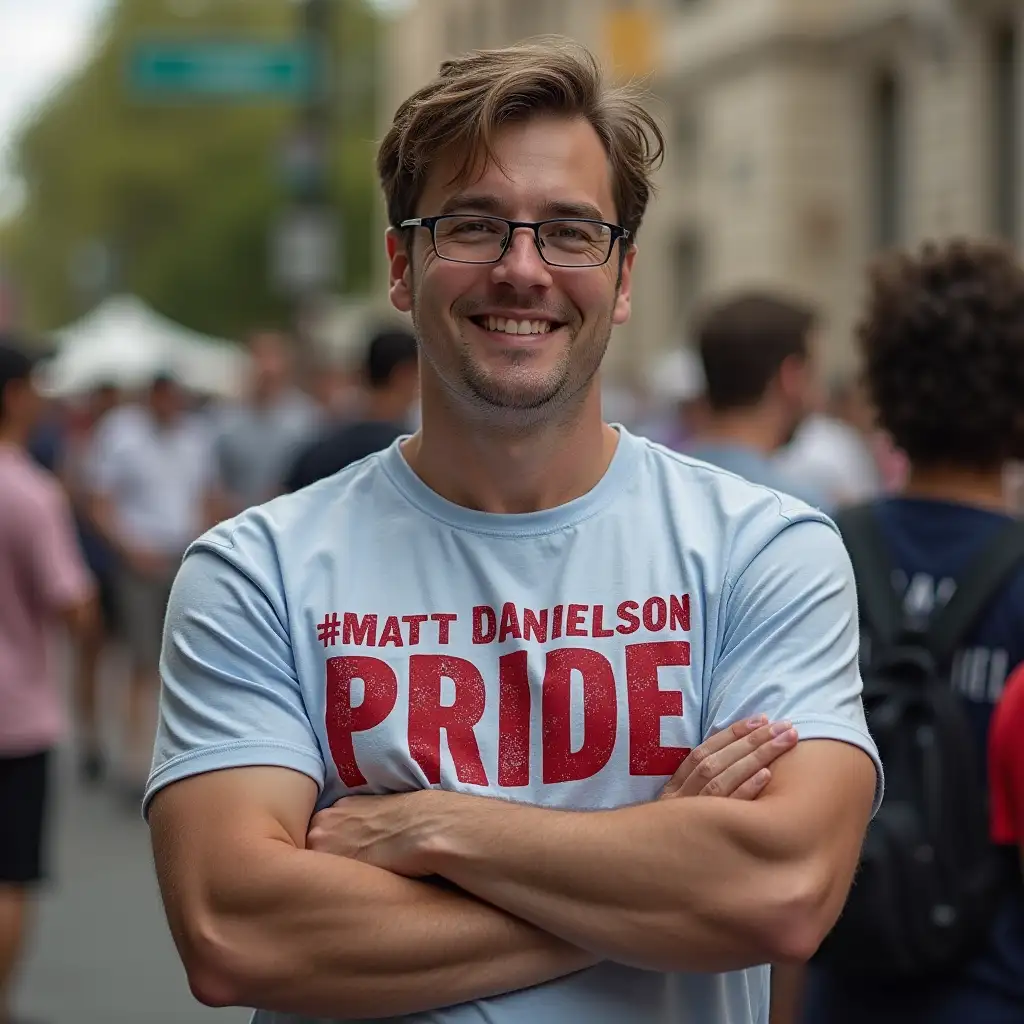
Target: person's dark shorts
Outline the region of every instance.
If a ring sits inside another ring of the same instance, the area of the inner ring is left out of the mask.
[[[48,788],[49,752],[43,752],[25,756],[0,756],[0,848],[0,884],[27,885],[41,881],[45,876],[44,853],[44,841]]]
[[[96,574],[99,604],[105,632],[111,636],[119,634],[119,600],[116,573],[110,569],[104,572]]]

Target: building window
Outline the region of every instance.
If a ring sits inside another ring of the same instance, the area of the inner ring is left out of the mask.
[[[902,86],[892,73],[886,72],[879,76],[872,85],[869,121],[871,128],[871,172],[873,245],[879,249],[897,245],[903,237],[903,221],[905,160],[904,141],[904,100]]]
[[[676,164],[682,177],[691,178],[698,172],[701,152],[701,122],[698,114],[692,107],[681,106],[676,108],[673,120],[673,133],[672,142]]]
[[[702,238],[695,229],[686,229],[677,238],[674,245],[672,263],[673,278],[671,285],[676,297],[676,315],[680,323],[688,323],[703,292],[705,267],[705,256]]]
[[[992,226],[997,234],[1014,243],[1018,241],[1020,222],[1020,122],[1021,110],[1018,75],[1020,39],[1017,29],[1010,24],[999,27],[993,34],[991,46],[992,129],[991,170]]]

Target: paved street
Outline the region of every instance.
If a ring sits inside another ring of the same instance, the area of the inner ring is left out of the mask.
[[[17,1006],[26,1016],[46,1024],[241,1024],[250,1016],[242,1010],[209,1010],[191,997],[162,916],[151,864],[147,831],[142,820],[108,790],[84,791],[75,784],[67,764],[60,765],[55,842],[56,881],[44,899]]]

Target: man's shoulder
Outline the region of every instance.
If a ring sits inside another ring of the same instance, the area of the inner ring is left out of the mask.
[[[654,441],[640,438],[647,475],[661,488],[675,493],[686,501],[686,507],[690,509],[705,507],[735,524],[776,523],[783,525],[787,522],[803,519],[813,519],[828,523],[828,517],[801,499],[767,484],[751,480],[734,471],[692,454],[678,452]]]
[[[691,455],[677,452],[650,440],[641,439],[646,493],[639,499],[669,510],[672,526],[689,550],[717,551],[728,574],[736,573],[781,534],[797,523],[818,524],[823,532],[838,536],[834,523],[827,515],[798,498]],[[833,543],[828,537],[823,543]]]

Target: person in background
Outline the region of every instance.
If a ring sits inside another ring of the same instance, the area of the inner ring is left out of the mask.
[[[996,244],[956,241],[882,259],[872,271],[868,306],[859,332],[868,386],[882,426],[909,458],[910,470],[903,494],[874,503],[875,519],[893,567],[897,594],[907,619],[923,628],[951,598],[965,571],[990,540],[1011,523],[1003,480],[1004,462],[1024,455],[1024,272],[1011,251]],[[804,1024],[1021,1024],[1024,1020],[1024,906],[1016,897],[1002,902],[984,946],[960,969],[937,979],[871,986],[834,968],[811,963],[804,992]],[[951,680],[974,736],[976,763],[963,766],[984,780],[992,717],[1011,669],[1024,660],[1024,567],[1022,563],[1009,577],[953,658]],[[862,671],[871,671],[870,643],[862,651]],[[1016,749],[1022,744],[1019,730],[1012,737]],[[776,991],[794,983],[790,977]]]
[[[125,778],[132,798],[148,770],[152,745],[151,711],[159,688],[158,668],[164,615],[171,585],[183,552],[191,542],[216,520],[213,456],[209,432],[185,407],[185,395],[171,375],[160,375],[153,380],[145,403],[125,406],[106,417],[97,434],[91,462],[90,510],[92,521],[117,557],[117,611],[131,659],[131,671],[125,706]]]
[[[410,413],[418,395],[418,354],[415,336],[404,329],[386,329],[375,334],[368,345],[364,373],[367,396],[362,408],[363,418],[352,422],[342,422],[309,443],[300,451],[285,475],[282,487],[283,492],[290,493],[333,474],[364,457],[387,447],[410,428]]]
[[[242,402],[223,410],[216,428],[215,451],[222,517],[231,516],[248,507],[260,504],[275,496],[286,469],[298,448],[314,434],[322,417],[315,403],[294,384],[294,361],[289,340],[285,335],[270,331],[258,331],[248,341],[251,375],[248,397]]]
[[[1020,741],[1024,733],[1024,664],[1018,666],[1008,681],[993,716],[989,741],[989,774],[991,790],[991,806],[992,838],[1004,858],[1011,899],[1016,900],[1018,920],[1024,921],[1024,744]]]
[[[851,378],[844,378],[833,385],[826,408],[809,416],[799,428],[791,442],[779,451],[775,459],[777,467],[791,479],[814,487],[833,508],[854,504],[877,497],[883,490],[882,472],[876,460],[873,439],[875,432],[874,415],[860,382]]]
[[[818,392],[814,354],[815,314],[811,309],[788,298],[767,293],[751,292],[737,295],[709,308],[699,319],[694,333],[704,374],[706,409],[701,430],[686,451],[689,455],[732,472],[748,480],[794,496],[819,509],[828,509],[827,498],[809,483],[789,475],[772,461],[776,453],[791,441],[802,422],[817,403]]]
[[[45,877],[45,830],[49,765],[52,752],[64,734],[62,707],[53,666],[48,657],[49,628],[62,619],[79,638],[90,632],[94,619],[94,586],[77,545],[70,505],[56,478],[33,461],[26,450],[40,411],[40,400],[31,381],[33,362],[15,338],[0,335],[0,619],[0,1021],[10,1021],[13,978],[24,944],[32,890]]]
[[[79,775],[85,783],[99,782],[105,774],[107,761],[99,726],[99,664],[104,650],[117,634],[116,555],[92,521],[90,486],[93,473],[92,460],[93,444],[100,425],[121,403],[120,391],[114,383],[103,382],[93,389],[70,418],[65,447],[58,464],[58,474],[72,503],[81,551],[97,584],[99,601],[97,627],[84,636],[75,651],[75,685],[74,689]]]
[[[680,345],[669,350],[655,362],[650,372],[648,390],[654,404],[653,414],[637,430],[641,434],[676,451],[685,453],[703,428],[706,406],[703,368],[696,352],[689,345]]]

